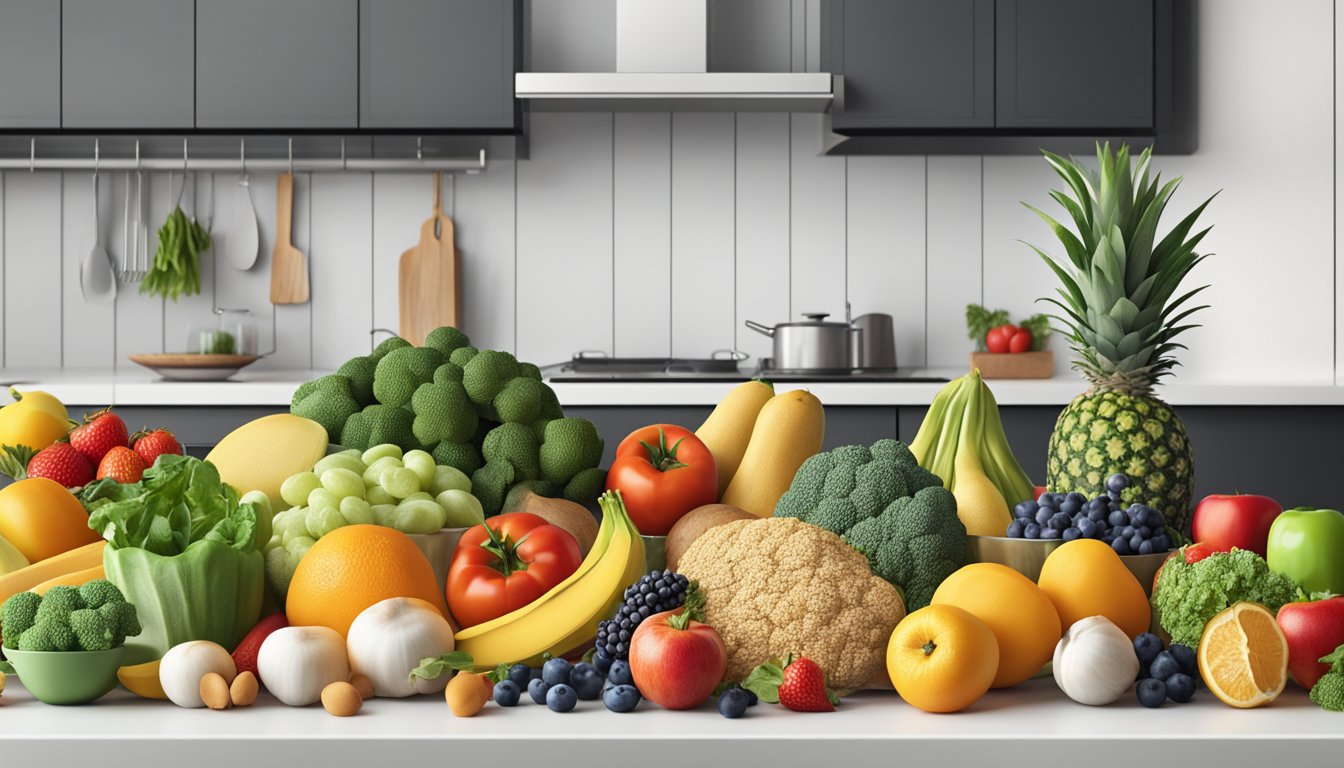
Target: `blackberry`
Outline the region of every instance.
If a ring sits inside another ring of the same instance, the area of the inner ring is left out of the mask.
[[[612,660],[623,660],[628,658],[630,640],[639,624],[649,616],[680,607],[685,601],[689,585],[688,577],[674,572],[654,570],[642,577],[625,590],[623,601],[613,618],[601,622],[598,627],[596,643],[597,652]]]

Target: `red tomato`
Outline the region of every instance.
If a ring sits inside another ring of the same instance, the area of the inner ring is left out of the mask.
[[[1283,510],[1280,504],[1269,497],[1249,494],[1226,495],[1216,494],[1205,497],[1197,506],[1192,517],[1193,539],[1209,544],[1218,551],[1229,551],[1234,547],[1252,551],[1265,557],[1270,526]]]
[[[1195,542],[1173,551],[1165,559],[1154,575],[1151,592],[1155,592],[1161,574],[1165,564],[1175,557],[1179,556],[1188,564],[1193,564],[1206,558],[1218,550],[1205,542]]]
[[[1009,353],[1010,338],[1019,331],[1018,327],[1011,324],[1005,324],[996,327],[987,332],[985,341],[988,352],[998,354]]]
[[[1032,341],[1032,337],[1030,331],[1023,329],[1018,329],[1010,338],[1008,344],[1009,352],[1015,354],[1024,353],[1030,350]]]
[[[520,512],[496,516],[464,532],[453,555],[448,575],[446,593],[449,610],[462,628],[483,623],[530,604],[576,571],[582,560],[578,543],[571,533],[534,514]]]
[[[717,502],[718,482],[716,465],[710,449],[692,432],[677,425],[659,424],[637,429],[620,443],[607,476],[607,490],[619,489],[630,517],[642,535],[666,535],[678,520],[692,509]]]

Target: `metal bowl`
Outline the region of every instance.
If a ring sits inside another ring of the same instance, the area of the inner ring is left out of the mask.
[[[973,562],[985,562],[1002,564],[1017,571],[1033,581],[1037,581],[1044,563],[1049,554],[1066,543],[1059,539],[1050,540],[976,536],[969,536],[970,557]],[[1171,552],[1162,552],[1146,555],[1121,556],[1121,560],[1144,588],[1146,594],[1150,593],[1154,577]]]

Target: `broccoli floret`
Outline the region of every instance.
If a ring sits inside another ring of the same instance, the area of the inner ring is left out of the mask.
[[[507,352],[491,350],[481,350],[463,367],[464,373],[463,384],[472,401],[480,406],[489,405],[510,380],[519,377],[519,366],[515,357]]]
[[[460,384],[463,380],[463,372],[462,367],[452,362],[446,362],[434,371],[433,383],[440,384],[452,382]]]
[[[480,352],[476,347],[466,346],[454,350],[449,356],[448,360],[462,369]]]
[[[542,381],[542,376],[539,367],[533,363],[519,361],[519,375],[525,378],[533,379],[538,381]]]
[[[69,626],[74,635],[78,648],[87,651],[99,651],[111,649],[114,645],[114,635],[111,624],[105,615],[97,610],[85,608],[71,612],[69,619]]]
[[[69,624],[69,616],[66,614],[57,619],[37,623],[19,636],[17,649],[23,651],[69,651],[77,649],[75,636]]]
[[[1186,563],[1182,555],[1166,561],[1152,595],[1152,601],[1161,625],[1175,642],[1197,647],[1205,626],[1215,615],[1239,601],[1258,602],[1275,615],[1283,605],[1295,599],[1299,587],[1289,577],[1270,571],[1264,558],[1251,550],[1234,549],[1230,552],[1216,552],[1194,563]]]
[[[596,467],[581,470],[575,475],[564,488],[564,498],[575,503],[588,505],[595,504],[598,498],[605,491],[606,471]]]
[[[68,621],[69,613],[87,607],[81,597],[77,587],[63,585],[54,587],[47,591],[38,608],[35,618],[35,624],[39,625],[54,619],[63,623]]]
[[[481,468],[484,463],[479,451],[474,445],[467,443],[456,443],[444,441],[438,444],[431,452],[436,464],[453,467],[469,476]]]
[[[528,425],[540,416],[542,389],[543,384],[538,380],[520,376],[510,380],[493,400],[494,409],[501,421]]]
[[[335,373],[349,377],[351,393],[361,408],[374,403],[373,385],[377,362],[372,356],[362,356],[353,358],[344,363]]]
[[[509,487],[514,483],[516,476],[515,469],[509,461],[500,459],[487,463],[471,475],[472,485],[472,493],[481,503],[486,516],[493,516],[500,512]]]
[[[558,419],[564,416],[562,408],[554,391],[549,385],[543,383],[541,393],[541,402],[539,416],[541,419],[550,420]]]
[[[420,444],[415,440],[412,428],[414,418],[411,412],[403,408],[389,405],[374,405],[366,408],[361,412],[368,426],[369,432],[369,445],[393,444],[406,448],[417,448]]]
[[[554,419],[540,418],[531,423],[530,428],[531,428],[539,443],[544,441],[546,427]]]
[[[393,336],[385,340],[376,346],[369,357],[376,363],[393,351],[397,349],[405,348],[413,346],[407,341],[397,336]]]
[[[497,461],[506,461],[513,465],[515,472],[515,480],[536,480],[541,473],[538,459],[539,445],[530,427],[520,424],[504,423],[494,428],[487,434],[483,443],[482,454],[487,464]]]
[[[415,438],[424,445],[432,445],[445,441],[460,443],[471,439],[478,427],[478,416],[461,383],[451,382],[421,384],[412,396],[411,404],[414,415],[412,430]]]
[[[350,416],[359,411],[360,407],[352,392],[350,379],[345,375],[334,374],[321,377],[313,381],[304,396],[292,404],[291,412],[295,415],[315,421],[327,430],[330,442],[335,443],[339,442],[344,424]]]
[[[560,418],[547,423],[539,453],[540,467],[543,478],[557,485],[564,486],[582,470],[597,466],[601,460],[604,444],[592,422],[579,418]]]
[[[837,533],[866,554],[875,573],[903,590],[908,611],[926,606],[940,581],[967,563],[967,533],[956,513],[955,499],[937,476],[921,468],[908,448],[897,440],[885,439],[867,447],[860,445],[843,446],[811,457],[799,468],[790,487],[779,499],[773,514],[777,517],[793,517]]]
[[[425,337],[424,346],[436,349],[447,359],[450,354],[457,349],[470,346],[470,341],[466,334],[452,326],[442,326],[431,331]]]
[[[142,629],[135,606],[126,602],[105,604],[97,610],[107,623],[113,636],[113,648],[122,645],[127,638],[137,636],[141,633]]]
[[[363,451],[372,445],[370,441],[371,427],[365,414],[361,411],[350,416],[346,421],[342,429],[340,439],[338,443],[348,449],[353,448]]]
[[[6,600],[0,610],[0,633],[9,640],[7,644],[11,647],[17,647],[17,641],[22,634],[36,623],[36,615],[42,598],[34,592],[18,592]]]
[[[126,602],[123,594],[116,586],[106,579],[95,579],[79,587],[79,593],[87,608],[96,609],[108,604],[118,604]]]
[[[1344,645],[1340,645],[1330,654],[1317,660],[1321,663],[1330,665],[1330,670],[1315,683],[1310,691],[1310,699],[1319,706],[1329,711],[1344,712]]]
[[[445,362],[441,353],[431,348],[405,347],[391,351],[377,363],[373,387],[373,393],[378,402],[384,405],[400,407],[409,403],[416,389],[422,384],[432,382],[435,370]]]

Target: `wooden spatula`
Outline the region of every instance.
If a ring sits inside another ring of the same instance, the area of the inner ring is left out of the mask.
[[[270,300],[272,304],[300,304],[309,302],[309,283],[307,266],[304,254],[292,245],[292,224],[293,178],[291,174],[282,174],[277,177],[276,198],[276,238],[272,258]]]
[[[441,212],[441,171],[434,173],[433,214],[421,225],[419,243],[402,254],[399,265],[399,334],[412,344],[420,345],[429,331],[444,325],[460,326],[459,282],[453,220]]]

